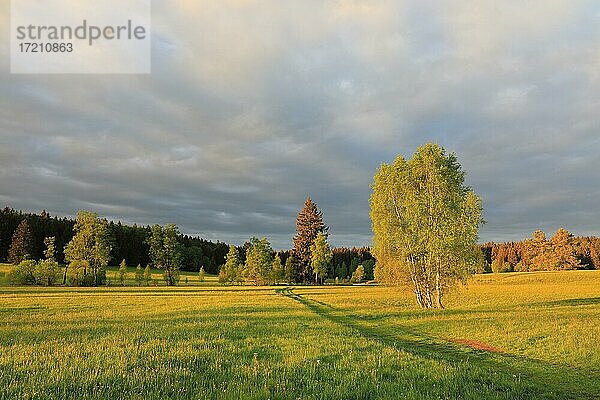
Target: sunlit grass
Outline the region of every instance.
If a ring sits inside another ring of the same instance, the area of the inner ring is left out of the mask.
[[[0,398],[157,398],[277,398],[292,399],[449,398],[497,398],[501,399],[558,398],[598,399],[600,390],[600,271],[572,271],[561,273],[506,274],[475,276],[467,288],[451,293],[444,311],[423,311],[416,308],[412,297],[396,288],[372,287],[246,287],[220,287],[211,280],[199,286],[198,282],[173,288],[159,287],[50,288],[0,287]],[[474,340],[500,349],[500,353],[476,350],[453,341],[457,339]]]

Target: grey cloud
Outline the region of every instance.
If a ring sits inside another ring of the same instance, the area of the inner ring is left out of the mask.
[[[17,208],[71,215],[80,208],[92,209],[108,217],[141,224],[176,222],[184,232],[241,244],[252,235],[268,236],[277,248],[290,247],[295,216],[307,195],[312,196],[324,212],[335,245],[368,245],[371,239],[368,203],[372,176],[381,162],[391,162],[397,154],[409,156],[420,143],[436,141],[457,154],[467,173],[468,182],[483,198],[488,224],[481,229],[481,240],[520,239],[539,227],[550,232],[563,225],[577,234],[600,234],[599,190],[600,64],[600,6],[594,1],[542,1],[528,2],[455,2],[442,4],[428,1],[330,2],[154,2],[152,76],[28,76],[8,74],[7,32],[0,33],[0,90],[0,201]],[[0,5],[0,18],[7,23],[8,5]]]

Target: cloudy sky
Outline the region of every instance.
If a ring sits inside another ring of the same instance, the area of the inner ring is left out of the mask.
[[[0,205],[33,211],[45,209],[56,215],[73,215],[79,209],[91,209],[108,218],[143,224],[175,222],[183,232],[240,244],[253,235],[267,236],[277,249],[291,247],[295,216],[309,194],[323,211],[334,245],[369,245],[371,238],[368,201],[372,177],[377,167],[401,154],[409,156],[419,144],[434,140],[457,154],[467,174],[468,183],[483,198],[487,225],[481,229],[481,240],[520,239],[539,227],[551,233],[561,225],[577,234],[600,234],[600,3],[596,1],[325,1],[153,1],[152,75],[10,75],[8,0],[0,3]]]

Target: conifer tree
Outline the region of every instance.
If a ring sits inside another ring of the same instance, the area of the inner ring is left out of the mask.
[[[271,281],[275,283],[276,284],[280,282],[284,277],[284,271],[279,254],[277,254],[274,259],[272,264],[271,271]]]
[[[525,251],[524,258],[530,266],[529,270],[537,271],[548,270],[552,270],[556,269],[557,259],[551,242],[547,240],[544,232],[540,230],[536,230],[533,234],[532,238],[525,241],[524,245]]]
[[[227,282],[232,283],[238,281],[240,277],[242,267],[239,252],[237,247],[233,245],[230,245],[225,264],[221,267],[220,278],[225,284]]]
[[[144,274],[143,276],[147,286],[149,286],[150,283],[152,279],[152,275],[150,265],[147,265],[144,270]]]
[[[126,261],[123,259],[120,265],[119,270],[119,281],[122,287],[123,285],[124,287],[125,277],[126,279],[127,270]]]
[[[322,212],[318,210],[317,205],[308,197],[305,202],[303,209],[299,213],[296,220],[296,234],[293,239],[294,246],[292,252],[295,258],[296,271],[294,279],[299,282],[307,282],[311,280],[313,274],[313,270],[311,264],[311,251],[310,249],[319,233],[323,233],[327,237],[328,227],[324,224],[323,219]]]
[[[135,279],[138,286],[141,286],[142,282],[144,279],[144,272],[140,264],[138,264],[136,268],[135,275]]]
[[[12,241],[11,246],[8,253],[8,261],[13,264],[17,265],[24,260],[26,255],[31,255],[31,236],[30,232],[29,225],[26,219],[23,219],[19,224],[12,237]]]
[[[348,270],[347,266],[345,262],[341,262],[343,263],[337,265],[336,270],[336,277],[337,277],[343,280],[344,279],[348,276]]]
[[[567,270],[578,269],[583,267],[575,255],[576,251],[573,241],[573,235],[563,228],[561,226],[551,239],[552,246],[556,260],[555,268],[561,270]]]
[[[292,252],[292,254],[288,255],[288,256],[285,263],[284,272],[284,280],[288,283],[292,283],[294,280],[295,269],[296,270],[294,257]]]

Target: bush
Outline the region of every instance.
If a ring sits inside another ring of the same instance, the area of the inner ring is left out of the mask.
[[[513,268],[511,264],[506,261],[501,261],[497,259],[492,262],[491,267],[492,271],[495,273],[501,273],[512,272]]]
[[[353,283],[359,283],[363,281],[365,276],[365,272],[363,266],[361,265],[359,265],[356,269],[352,275],[350,282]]]
[[[36,282],[41,285],[50,286],[58,282],[60,278],[61,269],[60,268],[58,262],[51,259],[43,260],[38,263],[35,269],[35,274]]]
[[[15,285],[36,285],[36,268],[37,264],[35,260],[26,259],[22,261],[16,266],[12,269],[8,276],[9,282]]]
[[[521,261],[514,266],[514,271],[517,272],[525,272],[529,271],[527,264],[522,261]]]
[[[140,264],[138,264],[135,271],[135,280],[138,286],[141,286],[143,279],[143,270]]]
[[[68,284],[72,286],[90,286],[94,285],[94,277],[92,273],[90,273],[90,268],[88,262],[84,260],[75,260],[70,263],[68,268],[68,272],[67,276]],[[105,279],[101,282],[103,283],[107,280]]]

